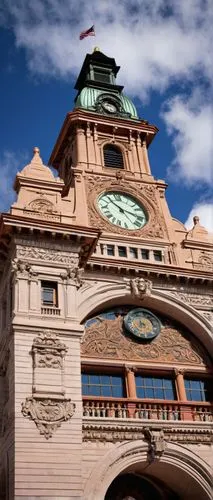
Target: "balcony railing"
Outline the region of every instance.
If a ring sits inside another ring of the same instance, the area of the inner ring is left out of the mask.
[[[89,397],[83,397],[83,417],[104,418],[118,418],[122,419],[131,418],[145,420],[167,420],[178,421],[187,420],[201,422],[213,422],[213,407],[210,403],[206,403],[169,401],[143,400],[144,401],[138,400],[137,401],[120,399],[95,398],[87,396]]]
[[[59,309],[55,307],[41,307],[41,314],[43,315],[56,316],[60,316],[61,312],[60,309]]]

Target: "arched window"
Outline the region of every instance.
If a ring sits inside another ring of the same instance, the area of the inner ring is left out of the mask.
[[[137,320],[132,328],[131,318],[135,315],[137,310],[130,305],[124,305],[105,310],[87,320],[85,327],[86,333],[81,346],[83,411],[84,417],[138,418],[145,420],[193,420],[207,422],[212,422],[212,379],[206,368],[211,364],[208,355],[198,341],[185,326],[161,314],[156,316],[151,310],[139,308],[137,317],[145,318],[138,327],[140,330],[139,337],[137,331]],[[120,364],[126,362],[134,363],[134,369]],[[88,363],[88,358],[96,361],[93,365]],[[180,350],[174,349],[174,345],[181,346]],[[144,359],[147,366],[141,366]],[[155,369],[152,362],[156,362]]]
[[[121,150],[117,146],[110,144],[106,144],[103,149],[104,153],[104,166],[107,167],[123,169],[124,167],[123,156]]]

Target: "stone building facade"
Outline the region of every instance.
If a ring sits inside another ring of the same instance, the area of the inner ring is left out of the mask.
[[[148,149],[157,132],[156,127],[139,118],[134,105],[115,81],[119,69],[114,60],[95,50],[93,54],[87,55],[76,84],[77,94],[74,111],[67,115],[48,163],[59,171],[57,179],[41,159],[39,149],[35,147],[32,161],[17,174],[14,186],[17,197],[9,212],[1,215],[0,228],[0,498],[8,500],[148,500],[207,500],[212,498],[213,434],[212,400],[213,310],[212,277],[213,266],[212,241],[196,216],[189,231],[170,214],[165,196],[166,182],[153,178],[148,157]]]

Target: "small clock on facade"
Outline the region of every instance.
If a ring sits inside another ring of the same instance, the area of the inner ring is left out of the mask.
[[[131,230],[141,229],[145,225],[147,221],[147,217],[143,207],[135,198],[128,194],[121,192],[117,192],[112,191],[103,193],[99,198],[97,203],[100,213],[107,218],[109,222],[124,229]]]
[[[139,339],[144,340],[150,340],[154,338],[159,334],[161,329],[161,325],[160,321],[154,314],[147,310],[142,308],[137,308],[132,310],[125,316],[124,320],[124,324],[127,330],[133,335]]]
[[[113,103],[109,101],[105,100],[106,101],[102,101],[102,105],[104,109],[105,110],[110,113],[116,113],[117,111],[117,106]]]

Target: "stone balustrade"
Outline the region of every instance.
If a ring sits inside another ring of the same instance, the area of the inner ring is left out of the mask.
[[[61,310],[57,308],[51,307],[42,307],[41,309],[41,313],[42,315],[55,316],[60,316],[61,314]]]
[[[179,402],[181,401],[169,402],[150,400],[146,400],[129,401],[122,399],[118,400],[103,398],[83,397],[83,417],[104,418],[119,418],[123,419],[130,418],[146,420],[166,420],[179,421],[186,420],[204,422],[213,422],[213,406],[209,403]]]

